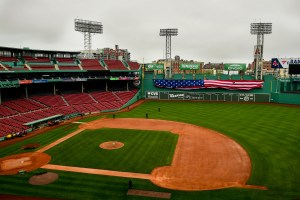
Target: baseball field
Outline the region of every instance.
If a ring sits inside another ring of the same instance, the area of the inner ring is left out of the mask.
[[[29,152],[42,152],[51,156],[51,161],[40,168],[24,174],[10,175],[0,175],[0,194],[8,194],[67,199],[147,199],[147,197],[127,195],[128,187],[128,181],[132,180],[134,189],[170,193],[172,199],[300,199],[300,161],[299,157],[300,149],[300,107],[275,104],[250,104],[198,102],[147,101],[129,112],[115,113],[115,120],[111,114],[90,117],[79,120],[80,123],[71,123],[9,146],[0,149],[0,157]],[[203,175],[197,183],[202,187],[189,187],[190,182],[180,175],[185,174],[190,175],[189,171],[194,172],[193,176],[198,175],[196,172],[198,168],[206,170],[207,178],[218,179],[219,183],[210,189]],[[45,171],[57,173],[58,177],[53,183],[43,185],[32,185],[28,181],[32,176]],[[154,173],[157,177],[166,166],[170,166],[165,174],[171,174],[182,179],[175,183],[171,181],[166,183],[152,177]],[[22,145],[38,143],[39,147],[35,149],[23,150]],[[222,177],[221,184],[219,180],[223,174],[239,179],[238,183],[232,181],[228,184],[229,177]],[[103,149],[99,145],[111,140],[111,149]],[[218,150],[219,157],[211,157],[211,150]],[[215,138],[209,139],[213,134],[220,138],[221,142],[215,140],[212,146],[211,142]],[[209,168],[209,163],[218,163],[218,170],[213,167]],[[222,148],[224,141],[231,147]],[[122,147],[114,148],[118,142],[122,143]],[[193,155],[187,152],[193,147]],[[236,169],[232,167],[239,165],[243,166]],[[183,137],[191,143],[185,143]],[[231,169],[237,174],[229,173]],[[199,138],[193,137],[199,133]],[[238,177],[239,172],[243,175]]]

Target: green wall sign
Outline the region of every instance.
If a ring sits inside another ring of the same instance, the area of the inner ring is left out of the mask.
[[[164,70],[164,64],[156,64],[152,63],[154,64],[145,64],[145,69],[146,71],[159,70]]]
[[[225,63],[224,66],[224,70],[233,71],[246,71],[246,64],[242,63]]]
[[[186,63],[181,63],[180,66],[180,70],[199,70],[200,68],[200,64],[198,63],[188,63],[190,64]]]

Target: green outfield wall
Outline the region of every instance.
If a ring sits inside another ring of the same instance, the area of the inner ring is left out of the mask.
[[[187,90],[175,90],[155,87],[153,83],[154,74],[149,72],[144,74],[144,77],[142,87],[141,96],[146,99],[169,100],[186,100],[209,101],[217,101],[240,102],[269,102],[289,104],[296,104],[300,105],[300,94],[292,93],[300,87],[296,84],[292,84],[292,82],[288,80],[280,80],[275,78],[271,75],[264,76],[264,83],[263,88],[259,89],[254,89],[250,91],[236,91],[220,89],[200,89],[185,91]],[[163,74],[156,74],[155,79],[163,79]],[[215,81],[219,77],[210,75]]]

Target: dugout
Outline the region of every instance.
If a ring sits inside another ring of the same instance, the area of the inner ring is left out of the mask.
[[[30,122],[22,124],[25,125],[29,127],[33,130],[46,125],[50,122],[55,124],[58,123],[64,119],[64,115],[60,114],[56,115],[55,115],[48,117],[37,120]]]

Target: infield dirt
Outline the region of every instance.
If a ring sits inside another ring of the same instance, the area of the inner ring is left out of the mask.
[[[194,125],[178,122],[162,120],[127,118],[120,118],[116,119],[102,119],[80,125],[80,130],[89,129],[112,128],[117,128],[141,130],[146,130],[169,131],[180,136],[179,138],[174,155],[171,166],[165,166],[156,168],[152,171],[151,176],[144,176],[150,179],[153,183],[164,188],[189,191],[204,190],[210,190],[231,187],[241,187],[248,188],[267,189],[263,186],[250,186],[246,184],[251,174],[251,161],[246,151],[237,143],[231,139],[215,131]],[[77,169],[84,173],[85,168]],[[50,167],[55,170],[55,164]],[[132,173],[133,179],[137,173]]]

